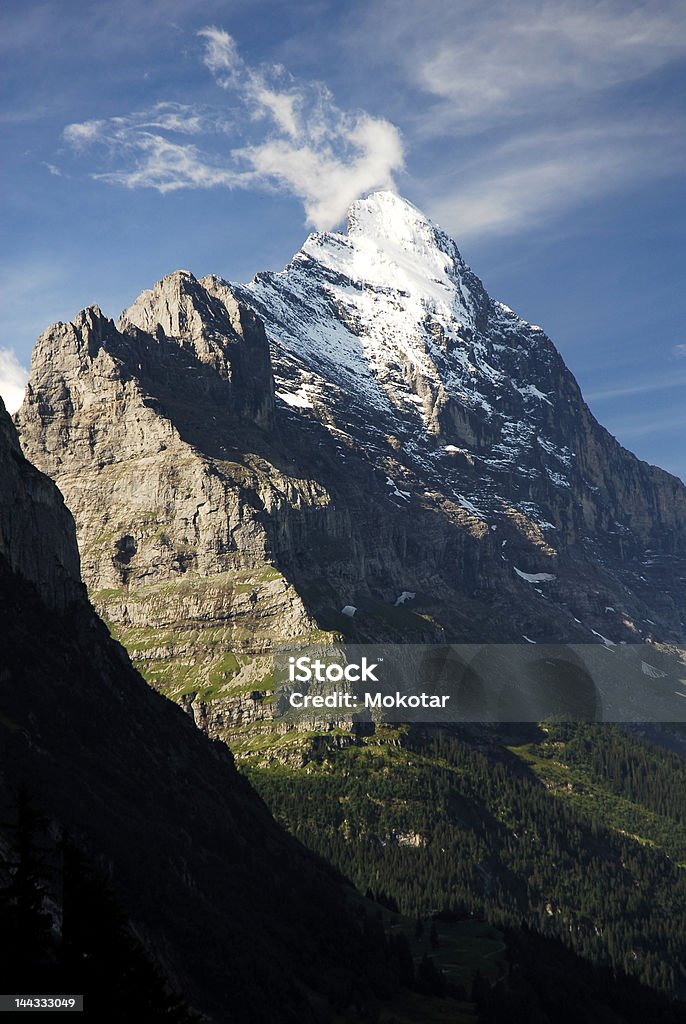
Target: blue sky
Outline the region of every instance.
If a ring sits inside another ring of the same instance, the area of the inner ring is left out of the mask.
[[[0,394],[16,398],[34,339],[51,321],[69,319],[93,301],[114,318],[142,290],[178,267],[244,281],[260,270],[281,268],[301,245],[308,230],[338,227],[350,200],[371,188],[393,186],[448,230],[491,293],[548,332],[573,370],[596,416],[627,448],[686,479],[686,330],[683,313],[686,228],[686,7],[681,0],[633,3],[628,0],[502,0],[485,4],[468,0],[299,0],[293,3],[262,0],[43,2],[5,0],[0,16],[3,154],[0,277]]]

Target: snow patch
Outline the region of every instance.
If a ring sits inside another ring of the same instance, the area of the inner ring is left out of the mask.
[[[466,510],[481,520],[486,521],[486,515],[479,509],[468,499],[462,495],[457,494],[457,502]]]
[[[543,401],[552,406],[553,404],[547,395],[541,391],[533,384],[530,384],[522,386],[514,385],[519,392],[525,397],[535,398],[540,401]]]
[[[527,573],[514,566],[513,566],[515,573],[526,582],[534,584],[553,581],[557,578],[555,574],[545,573],[537,573],[533,574]]]
[[[595,630],[591,629],[591,632],[596,636],[600,638],[603,643],[606,647],[613,647],[618,646],[614,642],[610,640]]]
[[[389,476],[386,480],[386,485],[392,489],[390,497],[398,497],[405,501],[409,501],[411,496],[410,492],[400,490],[395,483]]]
[[[313,408],[311,401],[302,392],[298,393],[291,393],[279,391],[275,391],[275,395],[291,407],[298,408]]]
[[[666,673],[643,661],[641,663],[641,671],[647,676],[654,679],[662,678],[666,678]]]
[[[571,485],[567,478],[563,475],[557,472],[550,470],[549,467],[545,467],[546,472],[551,482],[557,486],[561,486],[569,488]]]

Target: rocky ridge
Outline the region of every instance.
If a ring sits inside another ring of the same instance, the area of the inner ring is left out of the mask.
[[[260,274],[248,286],[176,272],[142,294],[115,324],[93,308],[41,335],[34,351],[27,396],[16,418],[26,455],[55,479],[76,519],[84,576],[96,605],[151,682],[181,701],[213,735],[229,736],[239,723],[270,719],[268,650],[341,634],[353,640],[606,642],[683,641],[686,612],[686,489],[679,480],[627,453],[593,418],[573,377],[545,333],[490,298],[448,237],[410,204],[387,191],[352,204],[347,234],[313,234],[283,272]]]
[[[307,636],[313,625],[296,591],[272,563],[266,522],[273,506],[288,505],[293,485],[275,467],[267,474],[258,457],[239,457],[232,447],[236,431],[259,432],[270,426],[273,413],[273,383],[266,340],[257,317],[226,295],[226,305],[211,298],[188,273],[179,272],[139,300],[123,318],[121,331],[96,308],[84,311],[71,325],[55,325],[42,336],[34,352],[27,405],[40,423],[35,445],[25,443],[42,467],[53,466],[61,488],[75,507],[83,570],[93,600],[135,657],[145,652],[161,674],[173,664],[181,691],[186,666],[195,680],[205,652],[206,688],[235,675],[237,665],[231,651],[240,651],[249,639],[251,652],[270,645],[273,638]],[[146,333],[126,317],[146,322],[147,314],[155,316],[155,333]],[[259,680],[253,664],[240,685],[254,690]],[[184,324],[183,337],[170,337],[165,330],[179,329]],[[246,381],[241,358],[255,371]]]
[[[427,498],[427,485],[455,503],[482,526],[501,528],[509,517],[550,560],[579,545],[594,546],[601,563],[625,573],[624,583],[640,591],[641,565],[654,566],[653,554],[677,557],[675,577],[682,571],[686,540],[686,490],[679,479],[637,460],[594,420],[573,377],[545,332],[493,299],[462,259],[454,242],[409,203],[390,192],[381,192],[352,204],[346,234],[313,234],[283,272],[258,275],[250,285],[236,289],[263,317],[271,343],[279,396],[301,416],[327,421],[339,444],[364,449],[372,460],[395,459],[402,499]],[[674,578],[671,587],[683,607],[683,580]],[[681,612],[672,621],[677,632],[683,628]]]

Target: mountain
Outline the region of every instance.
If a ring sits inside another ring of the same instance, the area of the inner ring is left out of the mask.
[[[15,420],[25,454],[57,483],[76,522],[83,574],[92,602],[149,683],[177,701],[209,736],[226,740],[274,813],[293,833],[379,897],[394,899],[405,913],[481,915],[500,929],[526,923],[600,964],[634,973],[652,986],[683,993],[684,833],[677,801],[665,794],[685,792],[680,763],[635,740],[627,749],[610,731],[569,736],[478,728],[441,737],[405,727],[291,729],[275,717],[271,652],[341,636],[351,641],[651,643],[655,659],[683,642],[686,598],[686,489],[679,479],[635,459],[594,420],[573,377],[545,333],[489,297],[450,239],[410,204],[386,191],[352,204],[347,233],[313,234],[283,272],[258,274],[248,286],[178,270],[144,292],[115,323],[93,307],[43,333],[33,351],[27,396]],[[606,743],[609,763],[624,765],[629,785],[564,760],[568,741],[577,753],[585,741],[595,757]]]
[[[236,292],[261,314],[271,343],[279,396],[301,417],[324,422],[346,458],[351,448],[388,474],[386,498],[413,519],[429,512],[479,541],[478,569],[456,558],[458,579],[447,577],[447,585],[496,606],[502,587],[527,604],[527,581],[515,571],[554,573],[554,585],[542,588],[557,610],[530,607],[532,637],[539,639],[575,635],[582,642],[592,641],[589,625],[618,640],[637,641],[650,632],[645,619],[658,615],[662,636],[683,637],[684,601],[683,573],[686,548],[686,490],[679,480],[634,458],[596,423],[556,349],[540,327],[528,324],[501,303],[492,300],[460,256],[454,242],[410,204],[388,191],[354,203],[349,212],[347,234],[313,234],[283,273],[263,274]],[[512,639],[521,640],[510,614],[503,625]],[[423,579],[408,578],[408,590],[422,589]],[[588,628],[574,631],[574,615]],[[443,550],[431,558],[438,568]]]
[[[407,201],[383,191],[352,204],[347,234],[313,234],[283,272],[259,274],[247,287],[178,271],[143,293],[115,324],[93,306],[69,324],[55,324],[36,342],[25,401],[16,418],[23,448],[31,460],[58,483],[76,520],[84,577],[93,601],[151,683],[194,706],[196,715],[218,736],[247,715],[270,717],[269,705],[256,706],[245,695],[268,690],[269,665],[254,656],[277,646],[337,633],[358,641],[472,641],[678,642],[684,638],[686,555],[686,488],[677,478],[635,459],[596,422],[550,339],[489,296],[450,240]],[[222,710],[214,699],[230,692],[234,699]],[[353,619],[340,613],[347,604],[358,609]]]
[[[374,986],[387,987],[391,976],[383,943],[370,939],[359,898],[342,878],[279,828],[256,793],[236,770],[228,748],[205,737],[182,711],[147,686],[89,605],[80,579],[74,524],[56,487],[22,456],[12,422],[0,402],[0,607],[3,623],[0,702],[0,762],[3,784],[0,848],[2,852],[0,918],[5,921],[4,891],[18,788],[24,787],[42,825],[32,877],[41,876],[42,906],[52,915],[47,954],[35,963],[25,982],[31,991],[50,966],[49,949],[56,949],[73,907],[63,906],[59,864],[45,862],[45,853],[65,832],[109,883],[132,932],[175,989],[208,1021],[323,1021],[331,993],[354,993],[367,1006]],[[120,1007],[121,988],[134,980],[116,976],[116,964],[106,965],[97,989],[86,991],[86,1009],[101,1021],[131,1020],[131,1006]],[[83,957],[102,957],[108,920],[104,914]],[[0,970],[6,991],[17,991],[20,979],[7,973],[11,951],[5,950]],[[82,992],[89,965],[77,964],[75,988]],[[28,857],[25,840],[19,856]]]

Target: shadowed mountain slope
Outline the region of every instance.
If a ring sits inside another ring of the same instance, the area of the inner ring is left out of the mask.
[[[208,740],[182,711],[147,686],[87,602],[78,574],[78,559],[72,521],[55,486],[22,457],[14,429],[3,407],[0,411],[0,608],[3,625],[0,670],[0,741],[3,788],[3,821],[9,820],[16,787],[23,782],[54,835],[63,829],[87,851],[114,889],[137,934],[163,968],[172,985],[214,1021],[318,1020],[311,1006],[333,986],[354,987],[365,998],[368,947],[359,922],[347,905],[349,886],[278,827],[248,782],[236,772],[231,754],[223,744]],[[380,981],[386,969],[381,954]]]

